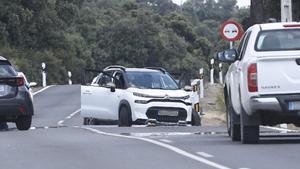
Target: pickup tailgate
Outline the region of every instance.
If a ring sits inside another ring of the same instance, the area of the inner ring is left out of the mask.
[[[260,95],[273,94],[291,94],[300,93],[300,55],[296,56],[286,56],[262,57],[258,58],[257,67],[257,78],[258,92]]]

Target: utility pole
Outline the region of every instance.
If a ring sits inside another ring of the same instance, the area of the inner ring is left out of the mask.
[[[281,22],[291,22],[292,20],[292,0],[281,0]]]

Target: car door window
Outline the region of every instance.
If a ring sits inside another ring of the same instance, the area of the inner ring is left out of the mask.
[[[125,87],[125,82],[123,74],[121,72],[117,72],[115,75],[114,82],[116,86],[117,89],[124,89]]]
[[[106,73],[101,73],[100,77],[98,81],[98,85],[101,87],[106,87],[109,82],[112,82],[112,77],[110,76],[111,72],[104,72]]]

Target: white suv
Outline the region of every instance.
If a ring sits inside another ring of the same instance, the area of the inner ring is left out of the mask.
[[[229,68],[226,77],[224,92],[227,108],[227,120],[228,132],[234,142],[240,140],[244,143],[258,143],[259,139],[259,125],[274,125],[282,123],[293,123],[300,126],[300,23],[271,23],[269,24],[260,24],[250,27],[245,33],[237,50],[233,49],[218,53],[218,59],[223,62],[232,63]]]
[[[84,85],[81,86],[81,116],[84,117],[84,124],[93,124],[116,121],[121,126],[130,126],[133,124],[144,124],[148,121],[155,122],[179,123],[184,122],[190,123],[193,125],[200,125],[200,118],[198,114],[192,111],[192,102],[191,104],[189,93],[180,89],[174,79],[163,68],[127,68],[120,66],[109,66],[99,73],[98,76],[93,79],[92,84],[88,86]]]

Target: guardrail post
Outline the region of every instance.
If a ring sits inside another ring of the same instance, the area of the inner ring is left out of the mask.
[[[223,84],[223,76],[222,67],[222,63],[219,63],[219,71],[220,69],[219,74],[219,78],[220,84]]]
[[[72,75],[71,71],[68,71],[68,81],[69,85],[72,85],[72,80],[71,79]]]
[[[46,65],[43,61],[41,65],[42,67],[42,86],[45,87],[47,86],[46,77]]]
[[[203,76],[204,78],[203,72],[204,74],[204,70],[202,67],[199,71],[200,86],[200,97],[201,99],[204,98],[204,81]]]
[[[214,59],[211,59],[210,64],[211,64],[210,75],[210,84],[214,84]]]

